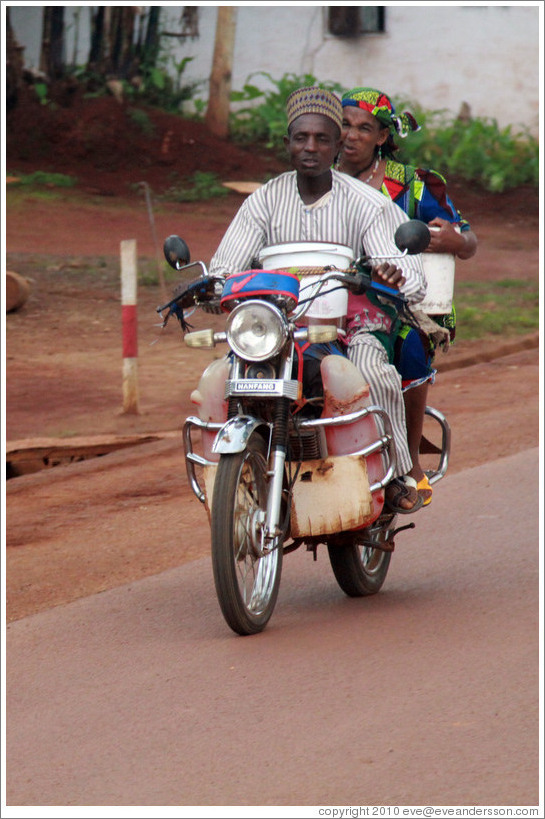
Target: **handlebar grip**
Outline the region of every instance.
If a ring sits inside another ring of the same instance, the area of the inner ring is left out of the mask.
[[[389,287],[378,282],[373,281],[370,285],[370,289],[376,291],[380,295],[396,300],[402,303],[406,303],[407,299],[405,295],[398,290]]]
[[[381,295],[399,303],[405,304],[407,301],[406,297],[398,290],[387,286],[379,282],[373,281],[369,272],[363,271],[359,271],[355,273],[353,281],[347,288],[355,295],[363,295],[368,291],[374,291],[377,295]]]
[[[216,277],[198,278],[182,289],[182,285],[180,285],[174,290],[172,299],[164,305],[157,308],[157,313],[168,308],[172,309],[176,307],[186,308],[194,306],[196,303],[212,301],[216,296],[215,291],[216,282],[221,281]]]

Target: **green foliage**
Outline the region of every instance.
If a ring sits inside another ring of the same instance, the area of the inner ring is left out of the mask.
[[[443,174],[448,179],[451,174],[472,182],[491,192],[499,192],[525,184],[538,185],[539,177],[539,142],[526,129],[515,133],[510,125],[500,128],[496,120],[489,118],[475,118],[461,119],[449,116],[445,110],[427,111],[412,103],[396,103],[396,109],[400,111],[408,108],[416,117],[421,127],[420,131],[409,134],[405,140],[396,139],[399,149],[396,156],[401,161],[422,167],[431,168]]]
[[[456,283],[455,292],[455,300],[457,319],[457,339],[475,339],[490,335],[512,336],[525,334],[539,329],[539,289],[537,281],[503,279],[496,281],[477,281]]]
[[[290,93],[300,87],[316,85],[341,94],[342,87],[338,83],[330,82],[320,82],[311,74],[300,76],[292,73],[284,75],[281,79],[275,80],[269,73],[261,71],[250,75],[241,91],[232,91],[231,102],[239,104],[251,103],[232,111],[230,118],[230,130],[234,141],[244,144],[259,144],[261,148],[271,149],[281,154],[284,150],[283,138],[286,133],[286,119],[285,102]],[[265,77],[273,85],[271,90],[262,90],[250,81],[257,76]]]
[[[133,103],[147,105],[159,108],[170,113],[179,113],[180,107],[183,102],[192,98],[202,83],[196,82],[183,83],[182,78],[185,68],[194,59],[188,56],[177,63],[167,51],[160,56],[157,64],[143,63],[140,67],[140,73],[130,80],[122,80],[124,98]],[[102,97],[109,94],[107,86],[107,77],[100,73],[83,66],[76,66],[69,71],[86,90],[85,97],[90,98]]]
[[[177,63],[170,54],[166,53],[161,56],[157,65],[142,65],[142,82],[139,86],[127,85],[126,91],[127,95],[144,103],[161,108],[171,113],[177,113],[183,101],[190,100],[201,84],[197,82],[183,84],[182,76],[186,67],[193,58],[188,56]],[[173,77],[170,68],[171,64],[175,70],[175,76]]]
[[[36,171],[30,174],[20,174],[15,171],[12,175],[18,180],[12,184],[29,187],[45,186],[50,187],[73,187],[78,180],[73,177],[64,174],[39,171]]]
[[[34,90],[40,101],[43,106],[48,104],[47,94],[48,96],[48,87],[46,83],[38,82],[33,85]]]
[[[171,201],[184,202],[203,200],[228,195],[228,189],[222,185],[216,173],[196,171],[193,175],[186,177],[184,182],[179,186],[173,186],[167,190],[161,198]]]

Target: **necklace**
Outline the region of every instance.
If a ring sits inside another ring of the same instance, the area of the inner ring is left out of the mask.
[[[371,172],[367,178],[363,180],[360,180],[367,184],[371,179],[372,179],[376,172],[378,168],[379,164],[379,159],[377,155],[377,157],[374,166]],[[360,173],[363,171],[359,171],[355,176],[359,179]]]

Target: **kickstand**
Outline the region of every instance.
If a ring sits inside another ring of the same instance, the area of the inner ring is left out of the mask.
[[[309,551],[313,553],[313,558],[316,563],[317,559],[317,552],[318,544],[314,543],[315,544],[308,544],[307,547],[307,551]]]
[[[405,525],[397,528],[391,533],[391,537],[392,539],[400,532],[408,529],[412,529],[415,528],[416,523],[412,522],[410,523]]]

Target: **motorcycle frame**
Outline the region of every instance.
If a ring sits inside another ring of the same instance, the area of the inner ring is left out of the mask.
[[[186,468],[189,483],[193,492],[202,503],[206,503],[206,495],[197,478],[195,466],[215,466],[216,463],[198,455],[193,449],[192,432],[197,429],[217,432],[212,451],[218,454],[231,454],[244,451],[251,435],[259,428],[267,429],[269,453],[271,459],[271,441],[274,423],[267,421],[245,412],[223,422],[205,422],[193,415],[186,419],[183,430]],[[322,429],[346,425],[359,421],[372,414],[377,422],[380,432],[378,439],[357,452],[352,454],[366,457],[377,452],[382,453],[385,470],[384,477],[369,486],[371,494],[382,491],[394,477],[396,465],[396,453],[391,421],[383,408],[373,405],[342,416],[297,421],[299,430]],[[277,446],[272,454],[273,459],[269,472],[272,482],[268,500],[267,519],[264,526],[264,539],[271,545],[280,534],[279,523],[285,469],[287,444],[283,446]],[[263,386],[269,386],[269,394],[275,398],[295,400],[298,396],[299,383],[291,378],[295,338],[304,338],[305,330],[293,330],[290,351],[284,354],[280,366],[279,379],[260,379],[259,397],[263,398]],[[432,407],[426,407],[425,413],[440,424],[442,436],[438,469],[426,471],[430,485],[440,480],[447,472],[450,449],[450,428],[444,415]],[[257,394],[247,387],[250,379],[243,379],[246,362],[233,354],[231,376],[226,383],[225,398],[241,398],[247,401]],[[327,281],[334,279],[345,284],[353,280],[352,275],[336,270],[325,273],[312,296],[317,296]],[[310,305],[300,304],[289,320],[292,326],[305,315]],[[225,334],[214,334],[217,341],[226,341]],[[203,276],[207,271],[203,262],[194,262],[202,268]],[[398,258],[403,257],[407,251],[403,251]]]

